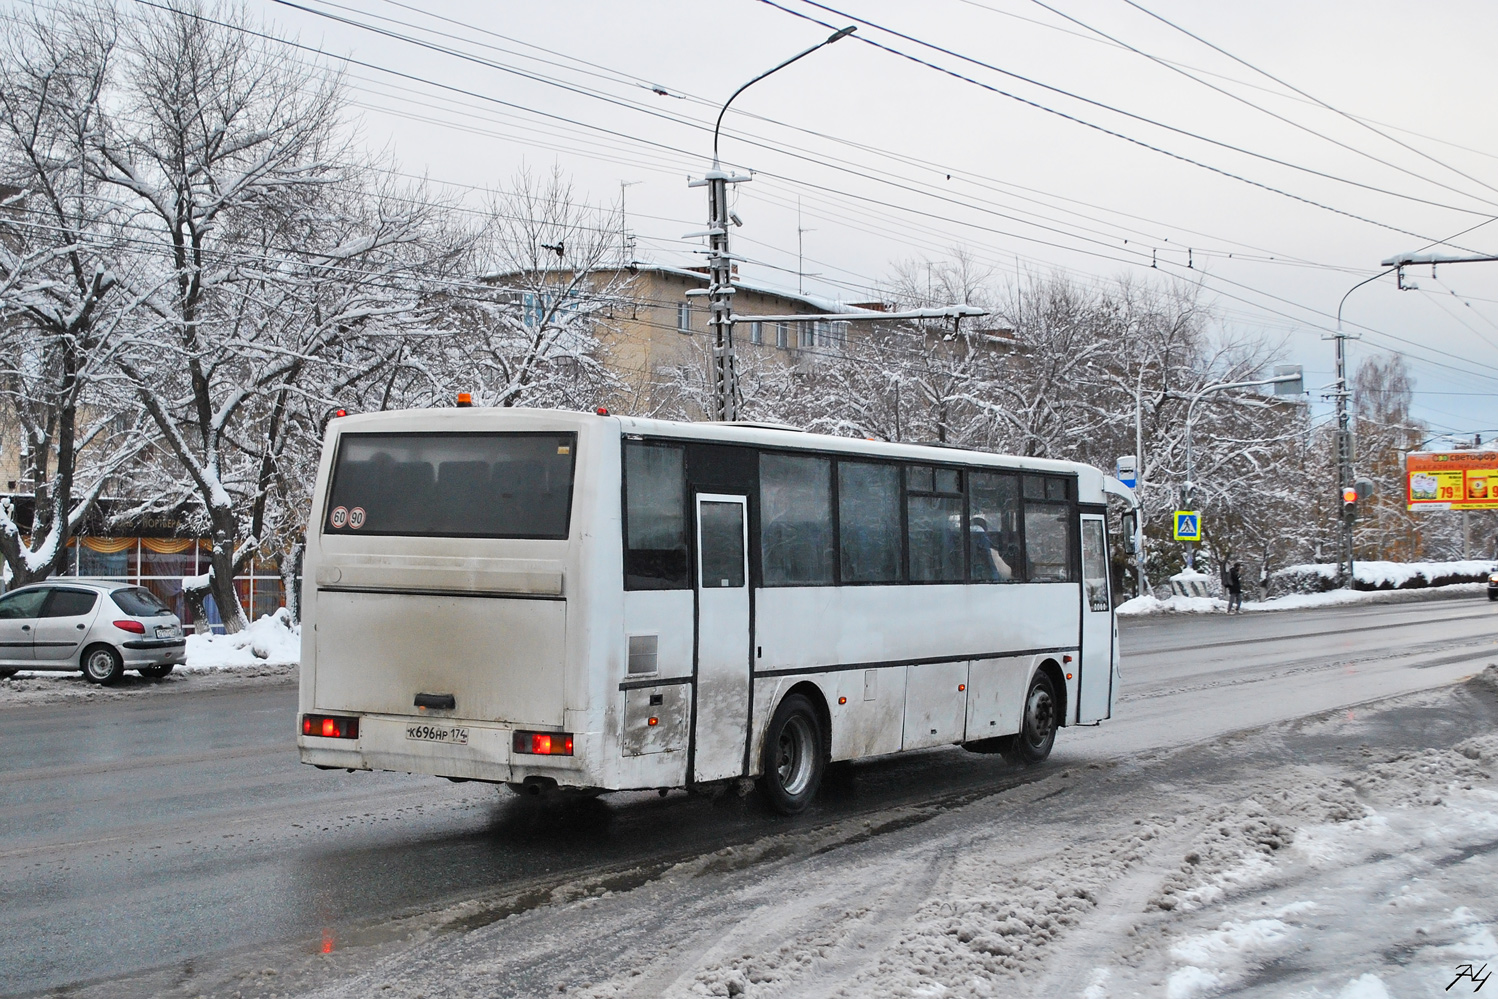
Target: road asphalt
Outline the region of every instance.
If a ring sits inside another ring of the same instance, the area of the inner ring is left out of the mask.
[[[260,976],[250,994],[275,994],[273,985],[357,967],[396,936],[458,931],[552,899],[558,886],[583,878],[626,887],[669,865],[788,830],[814,831],[862,816],[875,829],[908,808],[957,809],[1069,767],[1198,742],[1246,729],[1453,683],[1498,660],[1498,606],[1478,598],[1255,615],[1158,617],[1123,623],[1124,685],[1113,722],[1064,732],[1046,766],[1022,772],[995,758],[942,749],[837,768],[816,807],[793,821],[767,815],[754,798],[712,801],[687,795],[621,794],[559,808],[543,808],[492,787],[396,774],[322,772],[298,764],[292,737],[297,692],[291,683],[265,682],[196,693],[180,689],[100,702],[0,707],[0,901],[0,996],[66,993],[79,996],[230,994],[249,969]],[[460,903],[474,904],[468,923],[429,917]]]

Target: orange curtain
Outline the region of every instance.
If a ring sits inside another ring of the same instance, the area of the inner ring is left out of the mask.
[[[141,538],[141,544],[146,551],[163,554],[174,554],[191,550],[197,543],[197,539],[157,538]]]
[[[117,553],[134,547],[136,538],[105,538],[85,537],[80,539],[85,547],[92,551],[109,554]]]

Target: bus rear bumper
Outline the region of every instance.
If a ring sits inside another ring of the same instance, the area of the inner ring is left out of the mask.
[[[297,739],[301,762],[319,767],[393,771],[481,781],[520,782],[531,776],[553,778],[559,786],[594,787],[598,781],[589,779],[585,762],[593,738],[581,733],[574,735],[574,753],[570,756],[536,756],[512,752],[514,728],[424,717],[361,715],[356,740],[299,735]],[[461,730],[464,742],[427,740],[407,736],[412,725],[424,729]]]

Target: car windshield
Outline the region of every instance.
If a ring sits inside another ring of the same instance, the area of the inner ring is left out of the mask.
[[[127,615],[149,617],[169,613],[167,606],[154,594],[144,588],[132,587],[113,591],[111,597],[118,607]]]

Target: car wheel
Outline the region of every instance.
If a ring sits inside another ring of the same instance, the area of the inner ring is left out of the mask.
[[[169,675],[173,671],[175,663],[140,668],[139,672],[142,676],[151,679],[162,679]]]
[[[819,716],[810,700],[801,694],[793,694],[783,700],[777,709],[766,732],[763,754],[763,775],[761,782],[771,807],[782,814],[791,815],[803,811],[815,796],[826,766],[826,741]]]
[[[124,675],[123,663],[119,653],[108,645],[94,645],[85,651],[82,658],[82,667],[85,678],[92,683],[107,686],[115,684]]]
[[[0,680],[9,679],[19,672],[19,668],[4,668],[0,670]]]
[[[1059,722],[1059,704],[1051,678],[1044,670],[1038,670],[1032,678],[1024,701],[1022,730],[1005,751],[1005,756],[1012,762],[1020,764],[1034,764],[1044,761],[1052,751]]]
[[[1498,594],[1492,591],[1488,591],[1488,599],[1491,601],[1498,600]]]

